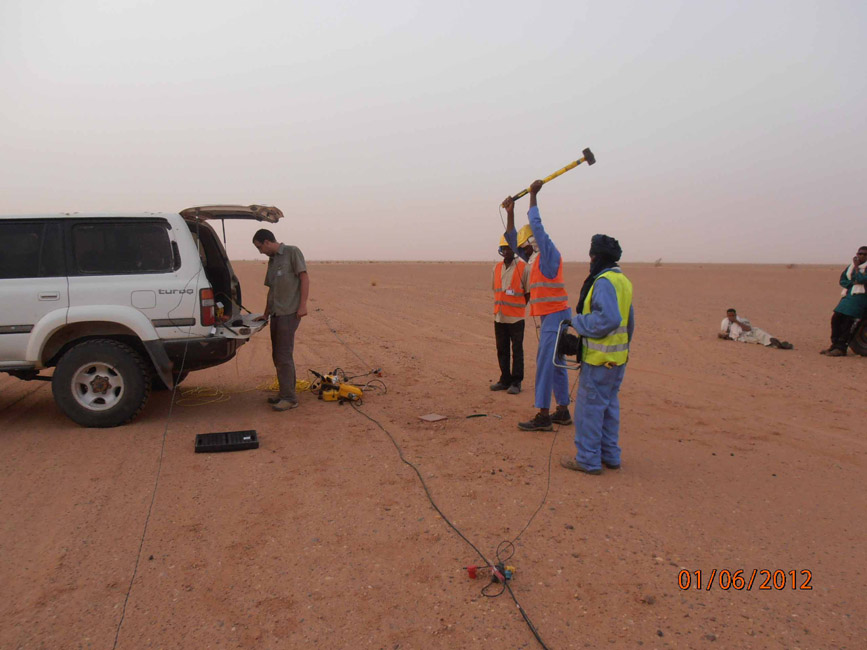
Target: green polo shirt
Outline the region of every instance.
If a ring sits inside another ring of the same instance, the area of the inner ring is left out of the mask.
[[[295,314],[300,306],[300,295],[301,284],[299,274],[307,271],[304,257],[300,249],[294,246],[288,246],[281,243],[277,252],[269,258],[264,285],[269,286],[268,301],[269,314],[276,316],[282,316]]]

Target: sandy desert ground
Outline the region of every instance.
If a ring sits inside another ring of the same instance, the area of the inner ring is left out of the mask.
[[[623,392],[623,469],[592,477],[560,469],[557,458],[573,451],[573,427],[550,433],[521,433],[514,424],[532,415],[536,338],[531,326],[525,339],[528,377],[518,397],[487,390],[497,375],[489,285],[492,263],[311,263],[311,308],[298,333],[296,359],[300,372],[341,367],[351,374],[381,366],[388,394],[370,394],[359,410],[382,423],[420,470],[441,510],[490,558],[501,541],[514,538],[534,513],[551,483],[546,503],[516,545],[514,592],[549,648],[864,648],[867,595],[865,389],[867,357],[824,358],[840,267],[826,266],[623,265],[635,286],[637,330]],[[268,409],[261,386],[273,379],[268,336],[262,332],[227,365],[192,374],[181,388],[219,389],[229,399],[205,405],[177,404],[169,421],[170,393],[155,393],[141,417],[123,429],[87,430],[70,423],[54,406],[49,384],[0,377],[0,649],[113,648],[149,648],[540,648],[509,597],[486,598],[462,568],[481,560],[442,520],[384,432],[350,406],[323,402],[303,393],[300,409],[280,414]],[[792,352],[719,340],[715,330],[729,305],[778,337],[794,342]],[[195,433],[250,428],[259,431],[260,449],[228,454],[194,454]],[[759,589],[767,580],[760,572],[751,589],[720,588],[721,571],[784,571],[785,589]],[[248,306],[262,309],[262,262],[236,263]],[[587,268],[572,262],[565,271],[573,303]],[[417,419],[432,411],[449,417],[436,424]],[[691,589],[679,588],[680,571],[690,571]]]

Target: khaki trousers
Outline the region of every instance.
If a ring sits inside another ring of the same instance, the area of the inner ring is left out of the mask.
[[[296,371],[293,357],[295,337],[300,321],[296,314],[281,316],[270,316],[270,328],[272,347],[272,358],[275,366],[279,387],[279,398],[297,403],[296,384]]]

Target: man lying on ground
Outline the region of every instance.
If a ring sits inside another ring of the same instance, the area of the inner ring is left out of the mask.
[[[742,342],[759,344],[780,349],[792,349],[793,345],[788,342],[779,340],[760,328],[751,325],[749,319],[738,316],[735,308],[729,308],[726,317],[722,320],[718,337],[722,339]]]

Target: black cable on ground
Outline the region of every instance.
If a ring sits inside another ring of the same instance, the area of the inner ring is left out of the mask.
[[[398,452],[401,461],[405,464],[412,468],[418,477],[431,504],[444,521],[474,550],[484,562],[487,566],[489,562],[482,552],[457,528],[440,509],[435,502],[425,481],[417,467],[411,462],[406,459],[400,446],[389,431],[377,420],[360,410],[355,402],[350,402],[356,412],[375,424],[387,435]]]
[[[392,435],[379,421],[360,410],[356,403],[352,402],[354,410],[378,426],[387,435],[398,452],[401,461],[413,469],[421,483],[428,499],[432,506],[446,523],[453,530],[478,554],[487,567],[490,563],[481,551],[453,524],[437,505],[433,498],[427,485],[417,467],[405,458],[402,449]],[[522,616],[536,639],[544,650],[550,650],[544,642],[539,635],[534,625],[508,585],[508,580],[503,583],[519,610]],[[489,595],[484,592],[491,585],[487,585],[482,591],[483,595]]]
[[[532,633],[543,649],[550,650],[544,642],[538,632],[531,620],[515,596],[507,580],[503,583],[505,587]]]
[[[17,398],[12,401],[8,404],[4,405],[1,410],[5,410],[10,408],[16,404],[22,401],[26,398],[44,387],[45,386],[41,385],[36,388],[30,391],[25,392]]]
[[[166,418],[155,480],[151,499],[144,524],[133,572],[124,601],[121,615],[117,628],[112,650],[115,650],[118,644],[120,631],[125,618],[125,613],[141,558],[143,546],[154,505],[163,462],[168,429],[170,424],[179,382],[175,381],[172,390],[169,409]],[[189,344],[189,338],[190,330],[184,348],[180,368],[177,374],[178,378],[183,373]],[[195,313],[197,305],[199,281],[202,269],[196,276],[196,289],[194,293],[193,310],[193,318],[195,321]],[[199,224],[197,220],[197,246],[199,239]]]
[[[164,456],[165,444],[170,419],[174,403],[174,390],[163,434],[156,476],[154,486],[152,491],[152,495],[142,533],[133,572],[123,605],[120,619],[116,630],[116,634],[113,646],[113,650],[117,647],[120,631],[125,617],[125,613],[140,561],[144,542],[154,504]]]
[[[420,481],[431,504],[443,519],[469,546],[473,548],[487,566],[488,560],[480,550],[468,539],[461,532],[438,507],[433,499],[428,487],[417,467],[405,458],[402,449],[388,430],[378,421],[374,418],[361,411],[356,402],[350,402],[356,412],[360,414],[375,424],[387,435],[398,452],[401,461],[413,469]],[[360,360],[365,367],[370,367],[347,343],[342,340],[337,332],[328,322],[328,320],[321,308],[317,308],[331,331],[342,344]]]
[[[398,452],[401,461],[413,469],[422,485],[426,495],[432,506],[446,523],[451,528],[475,551],[487,566],[491,566],[484,554],[457,528],[440,509],[435,502],[426,483],[417,467],[405,458],[402,449],[392,435],[379,421],[360,410],[359,405],[355,402],[350,402],[354,410],[375,424],[387,435]],[[505,540],[498,545],[496,552],[498,562],[501,566],[514,555],[516,542],[529,527],[546,502],[550,489],[552,454],[560,429],[559,424],[549,449],[547,485],[545,493],[541,502],[524,527],[513,540]],[[509,594],[535,638],[544,650],[549,650],[548,646],[543,641],[532,621],[515,596],[506,579],[501,583],[503,587],[498,593],[493,595],[486,593],[490,586],[497,583],[494,579],[482,589],[482,594],[487,597],[497,597],[507,590]],[[368,365],[349,345],[340,338],[335,329],[327,324],[327,317],[323,314],[326,324],[339,341],[366,366]],[[511,548],[511,552],[505,559],[501,558],[501,551],[504,544]],[[575,403],[572,397],[578,384],[577,374],[570,391],[570,402]],[[321,312],[321,308],[316,309]]]
[[[547,487],[542,501],[537,509],[530,518],[527,523],[514,539],[509,542],[513,547],[512,555],[514,552],[514,545],[521,536],[529,527],[532,522],[545,503],[550,489],[551,469],[553,451],[560,429],[560,424],[558,426],[549,449]],[[579,377],[577,374],[569,393],[570,401],[574,405],[574,400],[573,395],[578,384]],[[501,543],[497,550],[498,560],[499,556]],[[503,562],[506,560],[500,560]]]
[[[550,489],[551,473],[551,463],[553,451],[560,429],[559,425],[553,437],[551,445],[549,449],[547,485],[545,493],[541,502],[535,512],[532,514],[527,523],[514,539],[513,538],[510,543],[514,548],[514,545],[521,536],[529,527],[536,516],[541,510],[545,503]],[[499,546],[498,548],[498,557],[499,555]]]
[[[354,355],[363,363],[363,367],[370,368],[366,361],[359,356],[339,335],[336,329],[330,325],[328,318],[325,315],[321,308],[317,308],[314,310],[321,313],[326,325],[329,329],[335,336],[338,340],[342,344]]]
[[[558,425],[549,450],[548,462],[547,483],[546,490],[542,500],[522,530],[511,540],[504,540],[498,545],[495,553],[497,558],[498,564],[503,565],[513,556],[516,550],[516,542],[529,527],[546,502],[550,489],[552,455],[556,440],[559,434],[560,425]],[[502,583],[503,587],[495,594],[487,593],[492,584],[499,584],[492,580],[482,591],[483,596],[494,598],[503,594],[506,589],[506,583]],[[577,375],[570,391],[570,402],[574,403],[572,397],[578,384],[578,377]],[[530,625],[535,634],[534,628],[522,610],[522,614]],[[509,555],[503,557],[504,549],[510,549]],[[509,589],[511,597],[515,597],[514,596]]]

